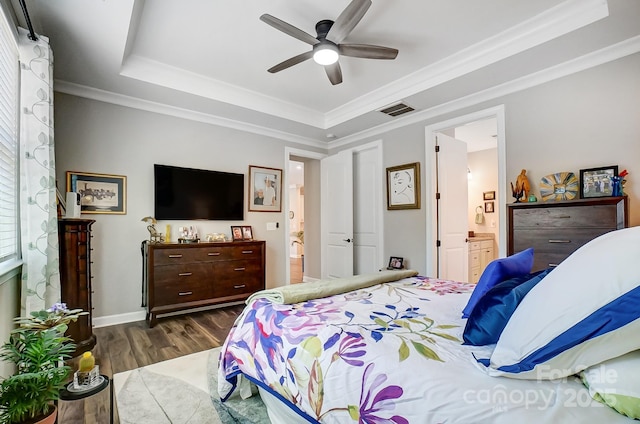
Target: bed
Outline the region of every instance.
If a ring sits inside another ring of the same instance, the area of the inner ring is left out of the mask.
[[[467,321],[461,314],[479,288],[473,284],[391,272],[373,275],[368,284],[360,277],[356,286],[348,284],[340,290],[340,282],[333,282],[335,293],[317,293],[313,282],[298,288],[292,302],[265,294],[252,297],[230,332],[222,348],[218,373],[218,391],[223,401],[236,392],[242,391],[247,381],[257,385],[273,423],[448,423],[631,422],[629,418],[593,398],[593,394],[583,382],[585,369],[602,363],[602,358],[619,356],[640,348],[637,341],[628,342],[629,333],[606,332],[617,334],[621,351],[592,354],[597,348],[586,345],[594,340],[581,339],[573,349],[565,346],[559,357],[567,356],[578,368],[569,367],[563,375],[544,375],[546,363],[536,366],[536,378],[529,376],[530,369],[506,376],[511,368],[492,363],[495,357],[505,355],[507,339],[514,338],[520,346],[530,342],[518,325],[531,325],[521,312],[529,314],[537,295],[552,308],[558,284],[542,287],[550,280],[561,280],[592,261],[589,247],[578,260],[568,260],[547,275],[522,299],[510,318],[497,345],[474,346],[463,343]],[[544,339],[557,320],[547,311],[539,320],[549,319],[536,338]],[[634,312],[620,331],[638,332],[640,320]],[[589,302],[561,308],[565,318],[576,308],[584,315]],[[640,233],[637,229],[622,246],[640,245]],[[619,291],[627,293],[629,284],[640,285],[634,273],[635,284],[616,281]],[[597,298],[620,297],[615,290],[603,294],[599,289]],[[586,268],[577,278],[586,275],[593,277],[595,270]],[[589,285],[582,283],[581,291],[589,295]],[[591,247],[601,255],[602,244]],[[640,252],[632,246],[630,257]],[[301,294],[305,288],[311,290],[306,297]],[[550,362],[555,368],[563,368],[562,364]],[[577,290],[568,281],[569,290]],[[608,243],[620,244],[619,239]]]

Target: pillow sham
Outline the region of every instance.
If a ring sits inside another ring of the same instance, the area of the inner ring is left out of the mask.
[[[508,321],[526,294],[548,274],[553,268],[548,269],[506,280],[491,288],[478,302],[473,309],[466,323],[463,335],[464,344],[469,345],[480,346],[497,343],[498,340]]]
[[[601,363],[585,370],[579,375],[593,398],[609,406],[620,413],[634,419],[640,419],[640,379],[637,378],[640,373],[640,351],[635,351]]]
[[[640,268],[637,263],[640,256],[640,227],[632,227],[607,233],[585,244],[561,263],[526,295],[506,325],[489,360],[481,359],[490,375],[527,379],[555,379],[578,373],[588,367],[640,348],[640,307]]]
[[[483,272],[467,304],[463,310],[462,317],[468,318],[475,305],[486,292],[497,284],[507,279],[529,274],[533,265],[533,249],[531,248],[525,250],[504,258],[497,259],[489,263]]]

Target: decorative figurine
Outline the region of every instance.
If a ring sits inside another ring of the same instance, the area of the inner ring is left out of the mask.
[[[530,188],[530,184],[526,175],[526,170],[522,169],[520,174],[518,176],[516,182],[516,190],[521,191],[523,194],[523,198],[528,199],[529,194],[531,190]]]
[[[143,218],[140,220],[149,224],[147,228],[150,234],[150,243],[160,243],[164,241],[164,238],[161,232],[160,234],[155,227],[157,223],[156,219],[150,216],[149,216]]]
[[[523,191],[519,190],[515,188],[512,182],[509,184],[511,184],[512,196],[516,199],[515,202],[515,203],[519,203],[521,198],[523,197]]]

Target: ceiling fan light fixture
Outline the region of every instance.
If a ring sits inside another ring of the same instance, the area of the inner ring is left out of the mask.
[[[334,44],[330,42],[325,41],[317,44],[313,49],[313,58],[315,62],[321,65],[329,65],[333,64],[337,62],[339,57],[338,47]]]

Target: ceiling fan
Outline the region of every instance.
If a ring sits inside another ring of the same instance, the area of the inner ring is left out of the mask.
[[[372,4],[372,0],[352,0],[335,21],[327,20],[321,20],[316,25],[317,38],[279,19],[268,14],[263,14],[259,19],[275,28],[293,37],[313,46],[312,50],[292,57],[267,70],[271,73],[275,73],[312,58],[319,64],[323,65],[330,81],[333,85],[340,84],[342,80],[342,72],[338,60],[340,55],[352,57],[374,59],[395,59],[398,53],[397,49],[386,47],[364,44],[341,44],[363,17]]]

